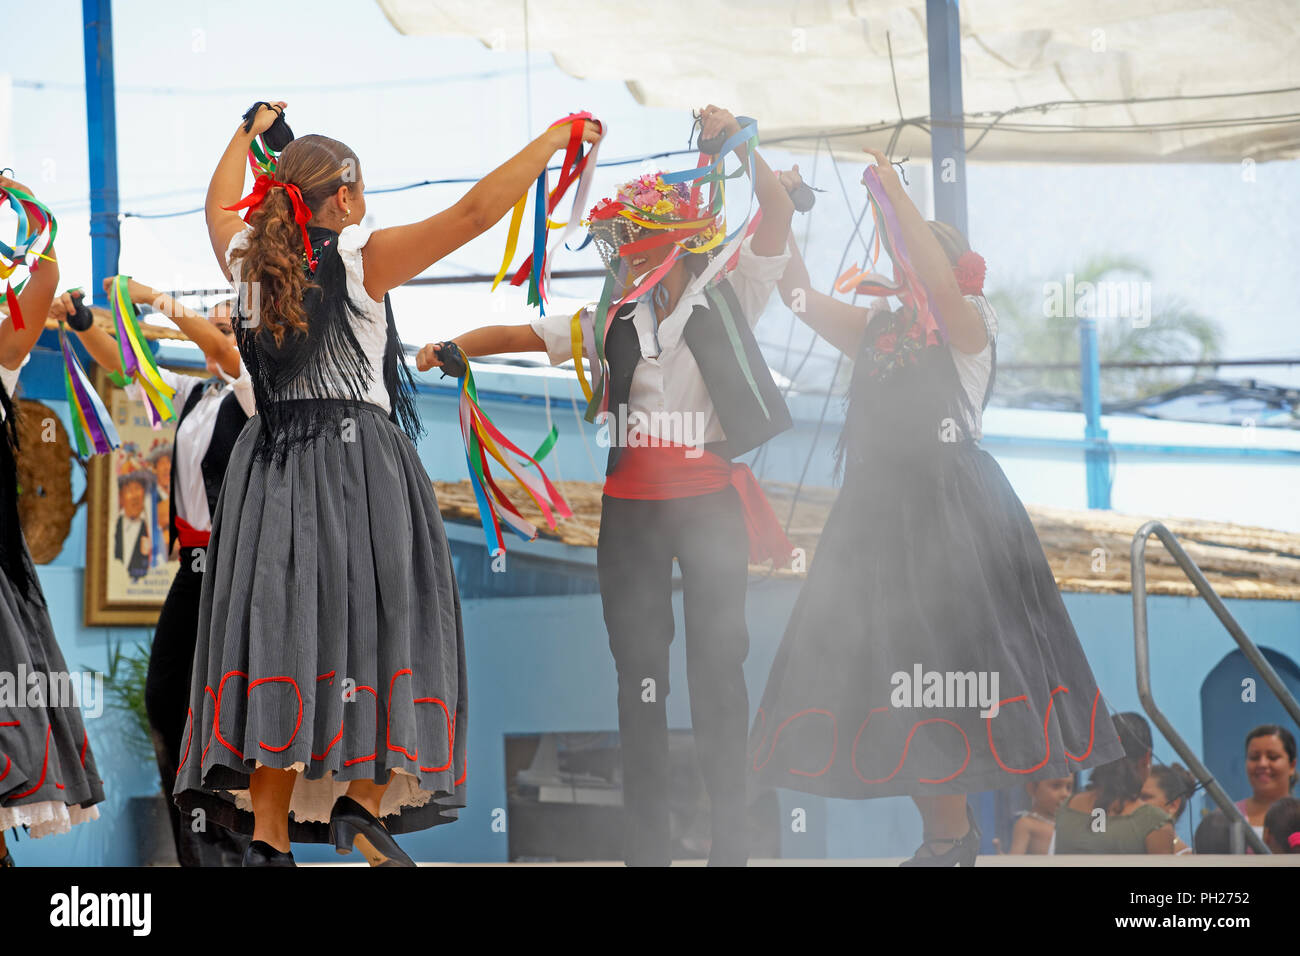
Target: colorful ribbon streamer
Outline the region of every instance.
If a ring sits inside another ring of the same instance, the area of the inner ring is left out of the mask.
[[[0,199],[7,201],[17,217],[17,231],[13,245],[0,242],[0,279],[5,282],[4,296],[12,325],[18,331],[26,328],[16,295],[24,283],[12,284],[9,279],[20,266],[26,266],[29,273],[38,269],[39,260],[54,261],[47,253],[54,243],[57,233],[57,222],[48,207],[31,195],[19,189],[0,189]]]
[[[66,334],[65,323],[59,322],[59,340],[64,364],[65,394],[69,407],[75,441],[79,453],[83,458],[92,454],[106,454],[119,446],[121,442],[110,414],[91,383]]]
[[[838,277],[835,288],[841,292],[856,291],[860,294],[885,298],[896,297],[909,309],[910,317],[906,329],[919,322],[928,341],[932,334],[945,345],[948,340],[946,324],[933,303],[933,298],[911,263],[895,208],[886,193],[876,169],[873,165],[864,172],[863,183],[867,188],[875,229],[876,238],[873,249],[871,270],[859,270],[856,264]],[[894,265],[894,277],[892,281],[874,271],[882,247]]]
[[[511,286],[519,286],[528,281],[528,304],[537,306],[544,315],[547,288],[555,253],[577,227],[589,195],[596,166],[599,141],[584,153],[582,137],[585,122],[595,118],[588,112],[578,112],[555,122],[548,128],[569,125],[570,136],[556,186],[553,190],[548,190],[548,172],[544,169],[537,179],[534,191],[534,219],[531,252],[511,278]],[[509,270],[516,251],[528,196],[526,192],[516,203],[512,212],[503,259],[492,286],[493,291]],[[557,223],[550,216],[575,182],[577,186],[574,196],[572,211],[565,223]],[[548,248],[547,239],[552,229],[560,233]]]
[[[145,341],[136,310],[129,296],[129,276],[119,275],[113,278],[110,290],[110,298],[116,326],[122,372],[110,372],[110,378],[119,385],[127,385],[132,378],[141,386],[146,412],[152,428],[159,429],[163,423],[177,417],[171,399],[176,392],[162,380],[152,351]]]
[[[527,455],[500,432],[480,407],[472,372],[467,365],[460,387],[460,422],[470,474],[489,554],[506,549],[500,527],[502,522],[525,541],[537,537],[537,528],[524,518],[492,476],[489,457],[494,459],[514,477],[541,511],[551,531],[557,527],[556,519],[573,517],[570,508],[538,463],[552,450],[559,433],[554,426],[533,456]]]

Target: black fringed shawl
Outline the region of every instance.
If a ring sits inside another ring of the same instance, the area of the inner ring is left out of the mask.
[[[370,360],[354,334],[353,321],[367,319],[348,294],[346,268],[337,248],[338,232],[314,226],[308,231],[318,265],[303,301],[308,327],[307,333],[288,331],[281,346],[244,315],[254,309],[242,293],[236,309],[235,326],[238,345],[252,381],[258,412],[263,424],[262,440],[256,456],[282,462],[290,449],[301,446],[339,428],[338,400],[363,403],[372,372]],[[390,399],[390,419],[414,442],[424,432],[414,402],[414,383],[395,325],[389,296],[384,299],[388,333],[381,374]]]
[[[18,483],[16,454],[18,447],[17,414],[15,404],[4,387],[0,384],[0,407],[4,412],[3,434],[0,438],[0,568],[22,597],[29,600],[33,598],[43,604],[40,589],[32,567],[26,556],[18,510]]]

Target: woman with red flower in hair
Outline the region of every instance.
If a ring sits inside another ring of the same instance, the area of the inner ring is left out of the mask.
[[[757,785],[789,788],[833,798],[912,797],[923,819],[923,843],[906,866],[973,865],[981,839],[965,794],[1064,776],[1120,758],[1124,753],[1030,520],[996,461],[980,447],[981,417],[995,377],[997,320],[982,292],[984,263],[957,228],[923,220],[884,154],[869,149],[877,164],[864,176],[889,228],[881,241],[895,258],[895,282],[872,276],[859,288],[896,295],[903,305],[891,312],[883,298],[865,309],[814,290],[796,249],[779,285],[783,298],[815,332],[855,360],[839,454],[844,484],[826,524],[774,664],[751,732],[749,765]],[[798,184],[797,170],[781,175],[788,189]]]

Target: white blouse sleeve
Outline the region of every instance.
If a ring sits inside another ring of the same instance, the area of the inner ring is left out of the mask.
[[[253,231],[251,226],[235,234],[228,245],[225,255],[225,259],[228,269],[230,267],[233,275],[236,270],[231,263],[231,255],[236,249],[245,247]]]
[[[0,383],[11,398],[13,396],[22,368],[29,362],[31,357],[29,352],[17,368],[11,369],[0,365]],[[3,420],[3,413],[0,409],[0,420]]]
[[[344,264],[348,282],[349,294],[358,303],[373,302],[365,288],[364,263],[363,251],[371,236],[372,230],[362,225],[357,224],[344,228],[338,235],[338,251]]]
[[[250,373],[245,365],[241,355],[239,367],[239,375],[234,378],[229,377],[219,365],[217,368],[217,372],[221,379],[231,386],[240,405],[249,418],[256,414],[256,407]]]
[[[789,262],[790,252],[784,249],[779,255],[763,256],[752,251],[753,236],[749,236],[741,245],[737,265],[730,277],[733,289],[751,327],[756,324],[767,303],[773,289]]]
[[[543,340],[549,360],[552,365],[560,365],[573,359],[572,334],[572,315],[564,312],[553,313],[544,316],[536,315],[530,319],[530,325],[534,333]],[[579,314],[579,322],[582,338],[581,349],[589,355],[594,347],[593,307],[586,307]]]

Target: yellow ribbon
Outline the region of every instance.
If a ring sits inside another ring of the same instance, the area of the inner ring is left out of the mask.
[[[583,341],[581,325],[581,316],[586,307],[582,307],[574,314],[570,321],[571,337],[571,348],[577,374],[582,390],[587,401],[591,401],[593,397],[593,391],[587,380],[583,366]]]
[[[507,240],[505,254],[500,268],[494,280],[490,291],[494,291],[508,270],[515,253],[522,220],[528,197],[528,193],[526,193],[518,200],[513,209]]]

